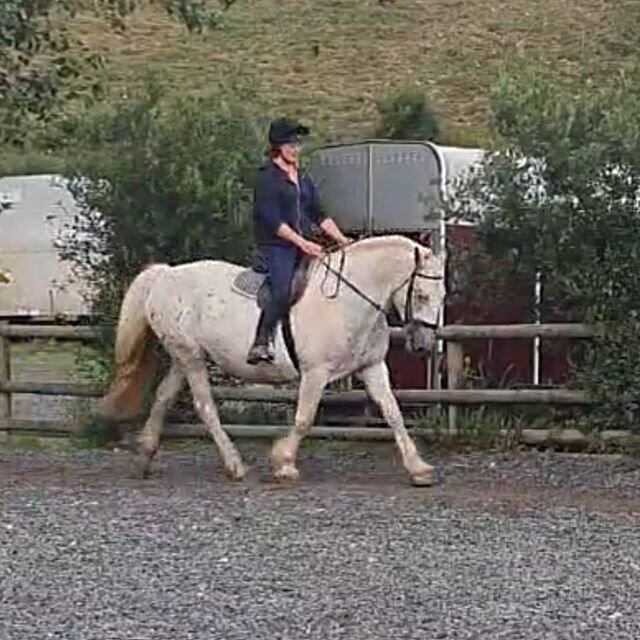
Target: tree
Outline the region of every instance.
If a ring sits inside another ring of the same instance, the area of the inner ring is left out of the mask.
[[[74,45],[79,45],[65,31],[64,20],[81,10],[93,10],[101,15],[111,29],[126,29],[126,17],[135,10],[135,2],[131,0],[96,0],[89,2],[82,0],[3,0],[0,4],[0,142],[21,145],[54,115],[58,107],[71,98],[93,99],[100,94],[101,86],[94,73],[104,63],[100,57],[89,51],[74,53]],[[222,0],[210,3],[199,0],[153,0],[192,31],[215,27],[218,23],[222,12],[231,6],[235,0]]]
[[[88,285],[88,301],[102,322],[115,324],[123,292],[132,278],[149,262],[177,263],[206,258],[247,261],[252,238],[251,229],[252,176],[261,160],[264,132],[256,125],[249,108],[251,97],[244,94],[222,93],[212,98],[177,97],[167,99],[164,84],[152,77],[141,89],[113,104],[101,105],[67,123],[65,134],[69,141],[71,160],[66,173],[80,213],[62,243],[62,258],[71,261],[77,278]]]
[[[464,187],[449,215],[461,210],[478,221],[479,246],[476,252],[492,257],[493,271],[500,271],[506,282],[528,282],[532,288],[534,274],[541,271],[544,284],[543,318],[561,318],[590,323],[597,327],[597,336],[588,349],[576,377],[601,401],[597,417],[600,424],[616,424],[637,419],[640,397],[640,291],[637,286],[640,257],[640,68],[627,69],[609,89],[586,85],[578,92],[560,89],[547,74],[536,68],[525,67],[502,77],[493,90],[491,101],[492,126],[501,143]],[[481,290],[481,275],[467,270],[463,290]]]
[[[421,91],[413,89],[406,89],[377,102],[377,107],[380,119],[380,123],[376,132],[377,136],[391,139],[406,140],[420,140],[440,142],[442,133],[438,116],[429,103],[425,94]]]

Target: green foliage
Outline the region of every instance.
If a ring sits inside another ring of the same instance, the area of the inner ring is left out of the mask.
[[[624,426],[637,418],[640,383],[637,364],[640,358],[640,290],[636,284],[640,266],[640,100],[640,71],[634,68],[622,75],[610,89],[587,86],[579,93],[563,91],[538,69],[525,68],[501,78],[492,92],[492,124],[501,141],[500,149],[488,157],[482,169],[468,181],[450,214],[461,209],[479,222],[480,249],[467,259],[469,266],[490,259],[498,290],[521,289],[524,282],[532,291],[535,272],[540,271],[544,282],[543,320],[561,319],[592,323],[599,331],[581,364],[576,381],[587,385],[601,402],[600,409],[590,416],[601,424]],[[465,291],[482,290],[478,273],[467,269],[462,280]]]
[[[246,108],[251,98],[241,95],[227,97],[222,94],[212,99],[183,98],[163,99],[163,85],[153,79],[133,95],[110,105],[105,105],[66,123],[63,134],[70,143],[72,159],[67,170],[71,190],[82,212],[62,242],[63,256],[71,261],[78,276],[89,284],[88,296],[97,314],[109,325],[115,320],[124,289],[135,275],[149,262],[177,263],[206,258],[217,258],[240,261],[246,257],[252,235],[250,231],[251,178],[260,161],[264,134],[255,125]]]
[[[200,32],[208,28],[214,28],[218,26],[221,16],[221,12],[231,7],[235,2],[235,0],[218,0],[218,6],[212,6],[212,3],[205,0],[161,0],[170,16],[171,15],[175,17],[186,26],[189,31],[193,31]]]
[[[403,140],[421,140],[437,142],[441,141],[441,126],[437,115],[429,103],[424,93],[420,90],[406,89],[383,100],[379,101],[377,105],[380,121],[376,135],[383,138]]]
[[[0,135],[2,143],[22,144],[26,138],[32,139],[51,116],[56,105],[70,96],[74,80],[79,76],[83,63],[98,65],[98,58],[82,58],[70,54],[71,42],[62,29],[54,29],[55,18],[72,10],[72,3],[65,0],[4,0],[0,5]]]
[[[25,148],[20,148],[16,146],[9,146],[2,148],[0,155],[0,176],[16,176],[47,174],[55,174],[63,171],[65,164],[64,157],[60,154],[52,154],[51,152],[43,151],[29,145]]]
[[[42,136],[49,122],[58,115],[59,108],[72,100],[80,100],[86,103],[102,97],[103,85],[100,71],[105,63],[102,57],[86,49],[81,42],[67,31],[64,23],[77,12],[88,9],[102,17],[110,29],[125,29],[125,18],[136,9],[134,0],[99,0],[89,3],[84,0],[3,0],[0,4],[0,144],[21,146]],[[233,4],[233,0],[222,0],[216,5],[198,0],[155,0],[193,32],[216,26],[220,17],[220,12]]]

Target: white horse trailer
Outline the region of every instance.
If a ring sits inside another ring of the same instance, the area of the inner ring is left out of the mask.
[[[320,148],[312,154],[310,171],[318,185],[323,207],[346,230],[364,234],[387,233],[430,233],[433,249],[437,252],[445,252],[447,227],[443,212],[443,202],[455,193],[456,182],[472,167],[482,161],[485,151],[481,149],[442,146],[427,142],[380,140],[367,140],[356,143],[328,145]]]
[[[89,315],[89,310],[83,298],[81,286],[74,278],[69,264],[61,259],[56,243],[67,224],[72,223],[77,210],[74,200],[66,185],[65,180],[56,175],[35,175],[0,178],[0,318],[13,320],[76,319]]]

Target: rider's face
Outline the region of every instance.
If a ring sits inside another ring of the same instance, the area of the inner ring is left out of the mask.
[[[285,162],[289,164],[298,165],[298,160],[300,148],[300,143],[285,143],[280,148],[281,155]]]

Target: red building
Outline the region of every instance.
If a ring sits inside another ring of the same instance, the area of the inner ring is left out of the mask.
[[[480,386],[495,388],[511,386],[528,386],[536,382],[536,343],[529,339],[476,339],[463,342],[467,368]],[[530,323],[535,293],[533,284],[529,291],[522,291],[519,295],[509,294],[507,299],[488,299],[481,309],[474,309],[456,303],[447,305],[444,324],[515,324]],[[406,352],[401,346],[393,345],[390,350],[388,360],[394,388],[433,388],[429,363]],[[566,381],[570,371],[568,352],[570,341],[555,339],[541,342],[537,350],[538,365],[537,383],[544,385],[556,385]],[[451,247],[468,248],[474,241],[474,228],[469,225],[447,225],[447,236]],[[439,366],[441,386],[446,386],[446,358]]]

